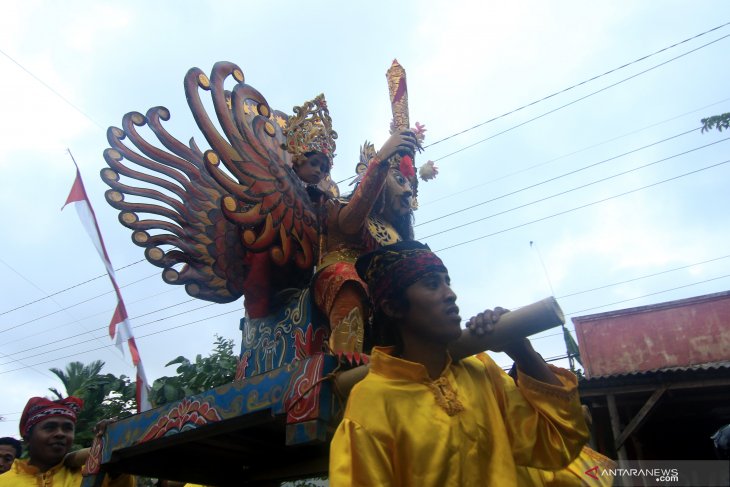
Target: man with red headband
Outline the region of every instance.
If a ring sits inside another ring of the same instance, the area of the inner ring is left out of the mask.
[[[30,398],[20,418],[20,434],[26,442],[29,456],[29,460],[16,460],[10,470],[0,476],[0,487],[33,487],[42,486],[65,487],[77,487],[81,485],[82,479],[81,469],[66,466],[63,461],[73,445],[77,416],[83,406],[83,399],[69,396],[55,401],[39,397]],[[126,487],[134,485],[134,478],[127,475],[122,475],[112,480],[106,477],[103,485],[110,487]]]
[[[379,346],[372,349],[370,373],[351,392],[344,415],[331,444],[329,481],[331,486],[406,486],[486,485],[517,486],[517,464],[549,469],[562,468],[577,456],[588,437],[587,427],[582,417],[575,376],[568,371],[547,365],[524,338],[509,345],[504,349],[517,363],[519,378],[517,384],[484,353],[452,363],[447,347],[461,336],[461,319],[447,271],[441,260],[424,245],[412,241],[390,245],[360,257],[356,264],[358,274],[368,285],[374,311],[373,338]],[[488,334],[505,310],[498,308],[480,314],[470,320],[469,329]]]

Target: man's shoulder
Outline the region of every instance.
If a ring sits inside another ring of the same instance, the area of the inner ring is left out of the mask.
[[[487,371],[491,371],[499,369],[499,368],[489,355],[485,353],[480,353],[461,360],[452,364],[452,367],[461,368],[474,373],[483,374]]]
[[[27,470],[24,468],[27,464],[27,460],[16,459],[9,470],[4,473],[0,474],[0,486],[21,486],[26,484],[29,485],[34,485],[35,481],[34,477],[23,473]],[[29,482],[24,483],[22,477],[25,476],[29,478]]]

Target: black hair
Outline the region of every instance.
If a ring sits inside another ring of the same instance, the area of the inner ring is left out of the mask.
[[[366,343],[365,349],[369,354],[371,346],[390,346],[394,347],[394,353],[396,356],[401,354],[403,350],[403,342],[400,330],[400,320],[387,314],[381,306],[373,309],[373,313],[369,326],[370,330],[367,334],[370,338],[369,343]],[[399,310],[407,312],[409,308],[410,304],[405,294],[405,289],[397,289],[389,296],[386,299],[396,306]]]
[[[22,451],[22,445],[20,441],[14,438],[10,437],[2,437],[0,440],[0,445],[8,445],[14,447],[16,451],[15,458],[20,458]]]

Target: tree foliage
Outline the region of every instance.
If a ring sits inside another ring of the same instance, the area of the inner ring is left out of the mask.
[[[216,335],[214,346],[210,356],[204,357],[198,354],[193,362],[183,356],[179,356],[166,364],[166,366],[177,365],[176,376],[167,376],[156,379],[153,384],[150,399],[153,404],[157,406],[173,401],[179,400],[187,396],[200,393],[210,389],[233,381],[239,357],[233,351],[234,345],[232,339],[226,339],[220,336]]]
[[[722,114],[701,119],[702,127],[701,132],[705,133],[704,132],[712,130],[714,128],[721,132],[723,129],[727,130],[730,126],[730,112]]]

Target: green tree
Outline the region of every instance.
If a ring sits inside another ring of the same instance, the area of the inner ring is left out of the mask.
[[[77,418],[75,440],[75,446],[80,447],[89,447],[94,438],[93,429],[96,424],[103,419],[115,417],[119,418],[129,416],[136,410],[135,391],[134,384],[124,375],[117,377],[112,374],[100,374],[104,366],[104,361],[94,361],[87,365],[80,362],[70,362],[64,370],[54,368],[50,369],[59,379],[63,385],[67,395],[79,397],[84,400],[84,407]],[[59,399],[65,396],[55,388],[48,388]]]
[[[198,353],[194,363],[183,356],[179,356],[165,365],[168,366],[179,364],[176,370],[177,375],[170,377],[166,376],[156,379],[153,384],[150,396],[151,402],[157,406],[191,395],[200,393],[210,389],[233,381],[239,357],[233,351],[234,345],[232,339],[226,339],[216,334],[213,351],[206,358]]]
[[[722,114],[701,119],[702,127],[701,132],[705,133],[704,132],[712,130],[714,128],[721,132],[723,129],[727,130],[730,126],[730,112]]]

